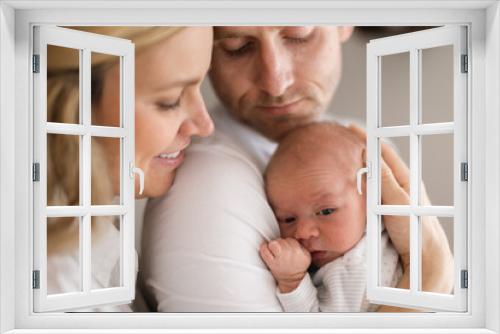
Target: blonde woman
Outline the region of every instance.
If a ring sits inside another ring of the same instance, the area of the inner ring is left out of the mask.
[[[213,124],[207,113],[200,92],[200,85],[209,67],[211,55],[213,34],[212,28],[204,27],[175,28],[171,27],[86,27],[79,30],[128,39],[134,43],[136,50],[135,73],[135,164],[145,172],[144,192],[140,197],[155,197],[166,193],[171,186],[176,170],[183,161],[184,151],[189,144],[192,136],[208,136],[213,130]],[[48,224],[48,293],[70,292],[79,290],[78,223],[70,218],[51,218]],[[73,50],[54,47],[48,50],[48,92],[47,119],[52,122],[78,123],[79,87],[78,57],[70,57]],[[48,205],[79,205],[78,159],[79,145],[78,138],[48,135]],[[116,57],[98,54],[92,54],[92,123],[98,125],[118,126],[119,122],[119,66]],[[116,245],[119,239],[119,230],[110,217],[99,217],[99,224],[92,223],[92,288],[114,287],[119,277],[119,248],[115,251],[108,245]],[[116,139],[106,138],[94,138],[92,144],[92,170],[101,172],[92,174],[92,204],[111,204],[120,193],[119,171],[120,149]],[[130,307],[126,305],[99,309],[101,311],[131,311]]]

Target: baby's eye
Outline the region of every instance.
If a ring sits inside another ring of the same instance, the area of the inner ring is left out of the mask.
[[[324,216],[329,215],[335,212],[335,209],[333,208],[325,208],[327,209],[323,209],[316,213],[318,215]]]
[[[289,224],[295,222],[296,220],[296,218],[294,217],[286,217],[278,220],[280,221],[280,222],[285,224]]]

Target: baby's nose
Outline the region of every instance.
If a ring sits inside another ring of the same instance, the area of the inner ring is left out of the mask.
[[[311,219],[305,219],[297,222],[297,228],[295,232],[295,238],[302,242],[307,242],[308,239],[319,236],[319,230],[316,223]]]

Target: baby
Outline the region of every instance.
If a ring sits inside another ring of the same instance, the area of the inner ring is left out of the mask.
[[[292,131],[280,143],[267,168],[265,175],[267,196],[278,220],[281,238],[263,244],[260,249],[260,255],[271,271],[278,284],[277,296],[286,312],[359,312],[376,310],[377,306],[368,302],[366,298],[366,252],[365,248],[366,206],[365,196],[358,193],[356,186],[356,171],[363,167],[364,144],[345,127],[330,122],[312,124]],[[381,286],[395,286],[403,275],[397,253],[384,232],[382,236]],[[311,278],[308,272],[311,262],[318,269]]]

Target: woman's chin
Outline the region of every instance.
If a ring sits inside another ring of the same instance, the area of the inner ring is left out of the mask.
[[[136,199],[144,198],[149,197],[159,197],[165,195],[169,191],[173,184],[175,175],[175,171],[171,171],[167,175],[163,175],[160,177],[152,177],[151,180],[153,182],[145,182],[145,186],[143,194],[136,196]],[[138,189],[136,186],[136,194],[138,194]],[[160,179],[163,182],[159,182]]]

